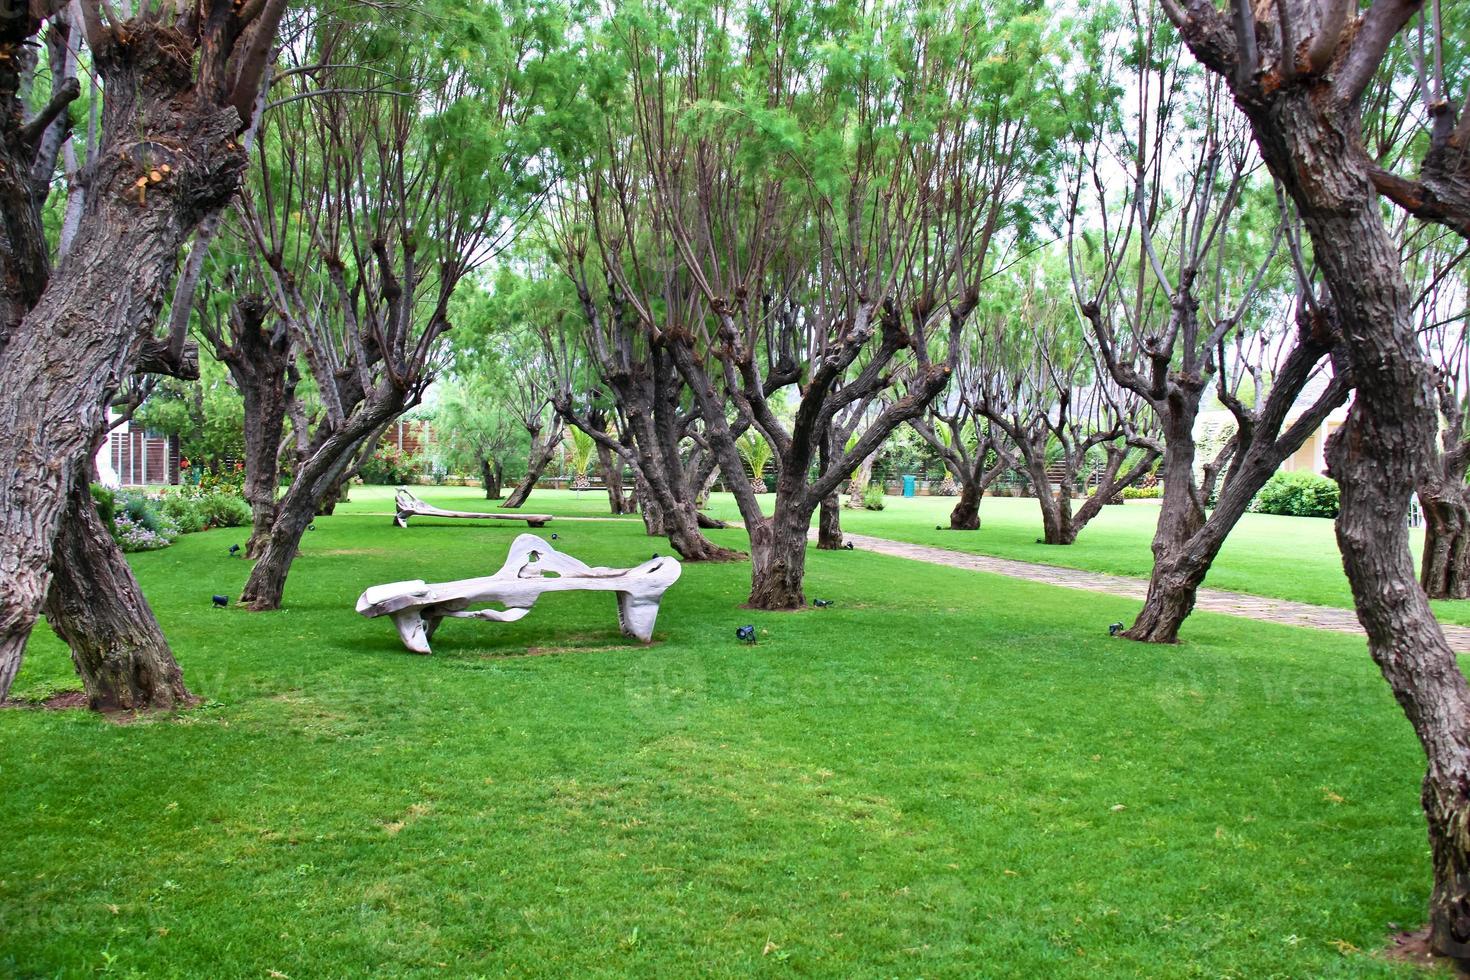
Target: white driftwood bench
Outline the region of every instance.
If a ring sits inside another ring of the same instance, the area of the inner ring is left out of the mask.
[[[553,520],[553,515],[537,514],[516,514],[454,511],[438,508],[421,501],[405,488],[398,487],[395,495],[396,513],[393,521],[397,526],[406,528],[410,517],[415,515],[430,517],[506,520],[511,521],[524,521],[529,527],[538,528]]]
[[[619,623],[623,633],[649,643],[663,594],[682,574],[679,561],[663,556],[629,569],[593,567],[558,551],[536,535],[522,534],[513,541],[506,563],[494,575],[431,585],[421,580],[392,583],[370,587],[358,599],[356,611],[366,617],[391,616],[405,646],[415,653],[430,654],[429,640],[445,617],[511,622],[523,618],[543,593],[560,591],[610,591],[616,594]],[[468,608],[494,602],[506,608]]]

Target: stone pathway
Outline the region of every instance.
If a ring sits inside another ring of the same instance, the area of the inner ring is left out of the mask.
[[[952,567],[986,572],[1061,587],[1102,593],[1142,601],[1147,593],[1147,580],[967,553],[855,534],[845,533],[843,538],[862,550]],[[1353,610],[1321,606],[1205,588],[1198,591],[1196,608],[1205,611],[1289,625],[1362,635],[1362,630]],[[1457,652],[1470,653],[1470,627],[1443,624],[1446,639]]]

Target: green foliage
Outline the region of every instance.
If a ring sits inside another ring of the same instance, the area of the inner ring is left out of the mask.
[[[226,459],[238,459],[244,456],[243,428],[244,418],[243,400],[229,380],[225,368],[207,355],[207,345],[202,345],[200,356],[201,380],[189,382],[168,378],[162,380],[134,414],[133,426],[179,437],[180,456],[196,468],[220,466]]]
[[[221,492],[216,492],[198,498],[193,502],[205,527],[236,527],[249,525],[253,519],[250,505],[241,497]]]
[[[751,479],[758,481],[764,479],[766,470],[774,456],[774,451],[768,442],[759,432],[749,430],[737,441],[737,449],[750,470]]]
[[[124,552],[134,552],[156,550],[168,547],[181,532],[178,526],[165,511],[163,497],[138,490],[122,490],[115,495],[116,507],[111,526],[113,537]]]
[[[209,497],[188,496],[177,493],[165,495],[162,502],[163,513],[182,534],[195,533],[204,530],[210,523],[205,517],[203,504]]]
[[[1263,487],[1252,501],[1251,509],[1258,513],[1302,517],[1336,518],[1338,512],[1340,492],[1337,483],[1329,478],[1303,472],[1276,473]]]
[[[885,495],[881,483],[871,483],[864,488],[862,497],[864,508],[870,511],[882,511],[885,506]]]
[[[90,486],[90,492],[99,516],[104,524],[110,528],[113,524],[117,506],[115,491],[101,484],[93,483]]]
[[[239,496],[243,493],[244,473],[244,464],[239,462],[229,463],[220,467],[217,472],[203,469],[186,458],[180,462],[181,474],[180,494],[187,497],[201,497],[217,494],[225,494]]]
[[[593,436],[574,426],[569,428],[568,437],[571,443],[570,462],[572,472],[575,477],[584,478],[596,456],[596,443]]]
[[[428,471],[428,460],[392,445],[380,445],[363,465],[358,473],[365,483],[396,485],[410,485],[420,482]]]
[[[1160,499],[1163,495],[1163,486],[1156,484],[1148,487],[1133,486],[1125,487],[1121,494],[1124,499]]]

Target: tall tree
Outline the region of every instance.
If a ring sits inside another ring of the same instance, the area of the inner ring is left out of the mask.
[[[239,138],[251,119],[286,0],[261,0],[249,4],[145,5],[131,20],[120,20],[113,5],[84,0],[70,6],[81,23],[65,20],[57,3],[8,4],[0,29],[0,220],[8,229],[0,256],[0,281],[14,288],[0,313],[0,423],[8,437],[0,443],[0,469],[11,476],[0,484],[0,698],[9,690],[48,588],[54,545],[80,466],[104,424],[106,407],[123,379],[131,374],[154,327],[182,247],[198,225],[219,212],[236,192],[245,163]],[[26,151],[38,145],[60,146],[60,117],[78,88],[64,79],[40,113],[28,115],[21,101],[20,77],[29,63],[29,42],[46,23],[59,27],[82,34],[103,92],[98,146],[69,192],[77,207],[67,253],[53,270],[34,206],[50,179],[52,164]]]
[[[1069,229],[1072,284],[1105,368],[1116,383],[1150,406],[1163,433],[1163,497],[1152,545],[1154,560],[1146,603],[1125,636],[1149,642],[1173,643],[1220,548],[1261,487],[1347,397],[1348,383],[1325,368],[1336,339],[1330,319],[1315,316],[1304,299],[1294,338],[1271,335],[1266,324],[1287,302],[1281,294],[1293,285],[1301,296],[1312,291],[1302,250],[1262,175],[1243,120],[1228,103],[1219,77],[1197,75],[1182,60],[1177,35],[1154,8],[1135,9],[1124,43],[1113,48],[1119,78],[1123,62],[1137,66],[1120,120],[1093,119],[1093,143],[1081,151],[1074,195],[1091,185],[1096,225],[1085,232]],[[1235,418],[1233,433],[1214,459],[1197,459],[1196,432],[1206,397],[1213,393]],[[1114,147],[1122,143],[1131,153],[1126,191],[1111,196],[1107,174],[1116,172]],[[1325,371],[1329,379],[1300,411],[1296,403],[1309,382]]]
[[[785,610],[802,606],[807,530],[812,514],[897,426],[916,416],[948,381],[951,344],[975,307],[993,245],[1017,238],[1019,196],[1035,179],[1049,141],[1048,24],[1037,5],[1003,3],[924,8],[920,17],[886,6],[668,3],[615,18],[605,35],[629,81],[606,98],[607,136],[582,178],[597,269],[573,271],[584,294],[603,277],[648,346],[666,352],[696,400],[705,439],[735,493],[752,546],[752,607]],[[774,449],[778,476],[772,515],[765,515],[742,472],[734,422],[755,426]],[[902,377],[907,388],[870,419],[850,449],[829,439],[835,414],[864,399],[878,399]],[[782,422],[771,401],[787,387],[797,392],[790,425]],[[821,464],[824,444],[835,456]],[[586,252],[568,248],[579,264]]]
[[[290,55],[308,60],[283,71],[304,88],[297,94],[273,93],[280,110],[267,114],[260,141],[258,186],[241,198],[242,223],[263,269],[271,298],[307,366],[322,408],[240,600],[254,610],[279,608],[288,574],[306,527],[393,421],[419,402],[442,355],[439,339],[448,328],[449,303],[460,280],[510,240],[545,177],[534,170],[538,152],[530,121],[537,107],[543,60],[556,52],[561,28],[555,14],[486,6],[447,21],[422,13],[413,18],[413,45],[397,46],[405,24],[368,23],[352,10],[324,15]],[[344,63],[317,64],[321,48],[357,56]],[[413,88],[381,92],[378,80],[385,73]],[[464,44],[483,42],[487,35],[495,40],[466,61]]]
[[[1414,338],[1410,294],[1396,243],[1388,233],[1361,138],[1362,98],[1395,38],[1424,6],[1416,0],[1375,0],[1365,10],[1333,0],[1255,4],[1234,0],[1227,15],[1208,0],[1161,0],[1165,10],[1198,60],[1227,81],[1237,104],[1249,119],[1260,155],[1296,206],[1328,290],[1322,314],[1333,317],[1344,338],[1355,394],[1346,422],[1328,444],[1329,472],[1342,486],[1337,536],[1359,619],[1368,635],[1370,652],[1416,732],[1428,762],[1422,797],[1429,833],[1434,881],[1430,902],[1430,941],[1437,952],[1470,963],[1470,812],[1470,689],[1415,577],[1405,516],[1413,489],[1436,454],[1438,423],[1432,377]]]

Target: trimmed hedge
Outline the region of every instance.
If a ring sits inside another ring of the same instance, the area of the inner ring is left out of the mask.
[[[1276,473],[1262,488],[1251,503],[1251,510],[1259,513],[1286,516],[1336,518],[1339,508],[1339,488],[1336,482],[1328,478],[1304,472]]]

